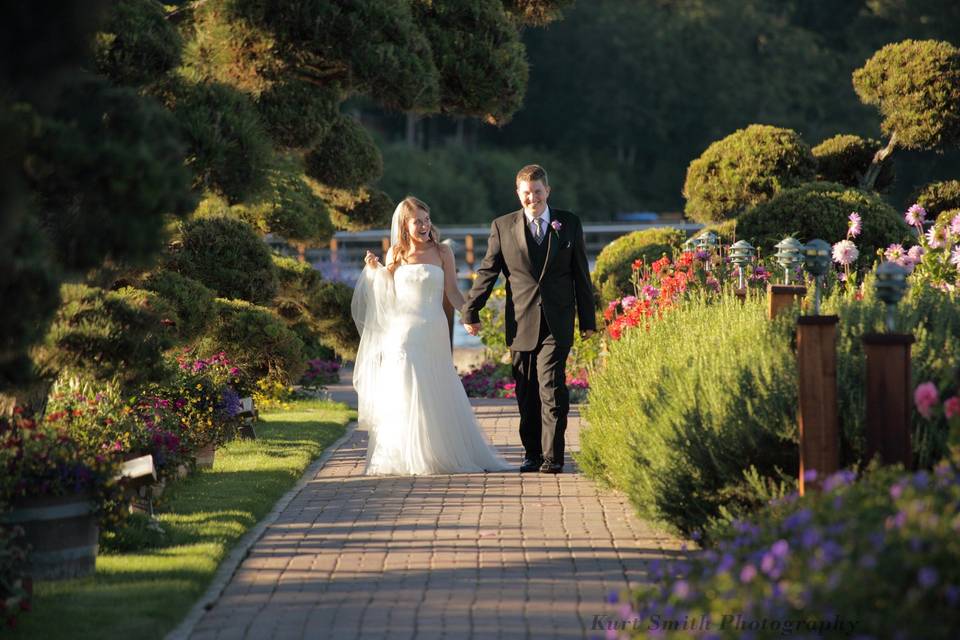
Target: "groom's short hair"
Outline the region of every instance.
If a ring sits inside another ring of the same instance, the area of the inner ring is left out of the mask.
[[[518,173],[516,177],[516,183],[519,187],[520,182],[527,181],[527,182],[540,181],[542,182],[544,186],[548,186],[548,178],[547,173],[543,167],[535,164],[523,166]]]

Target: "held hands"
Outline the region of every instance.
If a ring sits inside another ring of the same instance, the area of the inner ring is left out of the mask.
[[[466,324],[466,322],[463,326],[468,334],[472,336],[478,336],[480,332],[481,327],[481,323],[476,323]]]
[[[369,251],[367,251],[364,260],[365,264],[369,267],[374,269],[379,266],[379,259],[376,255]]]

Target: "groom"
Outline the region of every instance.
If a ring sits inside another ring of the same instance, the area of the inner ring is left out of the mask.
[[[583,337],[590,337],[596,330],[593,297],[581,221],[571,212],[550,209],[547,203],[550,191],[546,171],[538,165],[527,165],[517,173],[516,186],[522,209],[495,219],[492,224],[486,255],[477,271],[477,277],[461,311],[462,321],[469,335],[477,335],[480,328],[479,315],[502,272],[506,278],[506,342],[511,352],[520,416],[520,437],[526,453],[520,472],[561,473],[564,462],[564,440],[569,404],[565,367],[567,356],[573,344],[574,318],[576,314]]]

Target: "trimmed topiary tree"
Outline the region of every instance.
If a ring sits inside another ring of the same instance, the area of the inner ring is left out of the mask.
[[[853,87],[863,103],[876,106],[882,115],[881,130],[890,136],[887,145],[876,153],[869,169],[861,182],[861,188],[873,188],[878,179],[883,163],[897,146],[911,149],[934,150],[957,146],[960,142],[960,49],[946,42],[930,40],[920,41],[906,40],[882,48],[869,59],[864,66],[853,73]]]
[[[330,211],[331,220],[336,227],[348,231],[358,231],[368,229],[389,227],[395,204],[386,193],[378,189],[369,189],[365,188],[355,192],[344,192],[334,193],[327,190],[328,198],[334,203]]]
[[[166,19],[163,5],[155,0],[118,0],[111,9],[101,31],[96,35],[95,54],[97,70],[119,84],[139,85],[149,82],[177,67],[180,63],[183,44],[179,34],[171,22]]]
[[[269,90],[260,94],[257,105],[265,126],[276,144],[282,147],[299,148],[310,148],[328,135],[339,114],[338,108],[340,97],[336,92],[328,90],[324,91],[311,84],[298,81],[275,83]]]
[[[960,180],[950,180],[931,183],[923,187],[914,197],[913,201],[921,206],[927,211],[928,217],[936,217],[945,211],[956,209],[960,209]]]
[[[792,130],[765,125],[750,125],[710,145],[704,153],[689,165],[683,191],[686,201],[685,212],[688,218],[703,223],[717,222],[736,217],[745,210],[769,200],[782,190],[797,186],[815,178],[816,162],[810,150],[797,133]]]
[[[174,309],[176,316],[175,328],[178,338],[182,341],[189,341],[201,334],[215,317],[214,294],[211,290],[196,280],[170,270],[160,269],[149,274],[144,278],[141,288],[155,293]]]
[[[265,130],[255,106],[248,97],[231,86],[209,82],[194,84],[178,81],[165,89],[164,97],[180,123],[184,138],[190,143],[190,167],[194,173],[194,188],[201,190],[208,190],[223,196],[231,203],[237,203],[254,196],[267,185],[267,172],[270,166],[272,150],[269,136]]]
[[[876,140],[862,138],[855,135],[839,134],[822,142],[811,150],[817,162],[817,180],[839,183],[849,187],[859,187],[871,164],[875,155],[882,147],[882,143]],[[875,190],[882,191],[893,183],[895,176],[893,163],[884,163],[874,185]]]
[[[326,137],[305,156],[306,174],[326,186],[342,189],[356,189],[376,180],[382,175],[383,165],[382,157],[372,138],[360,124],[351,118],[341,115],[332,125]]]
[[[115,291],[81,285],[63,285],[61,294],[63,302],[49,329],[44,344],[37,349],[36,361],[41,370],[50,375],[64,372],[99,381],[114,380],[130,391],[147,382],[161,379],[164,375],[163,352],[174,344],[172,327],[177,317],[175,309],[154,292],[128,287]]]
[[[245,300],[259,304],[268,304],[277,292],[277,281],[270,250],[249,224],[243,221],[221,216],[197,218],[183,223],[180,228],[180,242],[175,245],[169,257],[169,264],[171,269],[208,287],[221,297]]]
[[[900,215],[876,194],[847,187],[836,183],[816,182],[783,192],[769,202],[757,206],[740,217],[737,224],[738,235],[768,253],[774,251],[774,245],[786,236],[791,235],[803,242],[818,238],[833,243],[846,237],[849,213],[856,212],[861,215],[863,228],[862,233],[855,241],[859,249],[858,265],[863,268],[871,266],[876,259],[876,250],[895,242],[901,242],[910,236],[910,231]]]
[[[603,248],[597,258],[592,276],[594,286],[603,302],[635,293],[631,283],[632,267],[635,260],[642,259],[648,264],[665,254],[669,256],[682,244],[686,237],[685,233],[676,229],[663,227],[635,231],[615,239]]]
[[[303,343],[284,323],[278,315],[270,309],[241,300],[230,300],[219,298],[215,302],[217,314],[204,336],[197,343],[198,354],[204,358],[224,351],[233,363],[244,373],[243,387],[254,388],[257,381],[266,378],[286,383],[297,380],[304,370]]]

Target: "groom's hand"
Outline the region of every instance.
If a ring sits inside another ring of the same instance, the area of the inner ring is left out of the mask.
[[[466,322],[463,326],[468,334],[472,336],[478,336],[481,328],[481,323],[476,323],[466,324]]]

